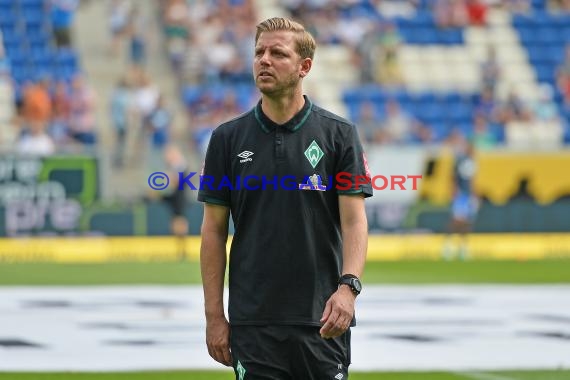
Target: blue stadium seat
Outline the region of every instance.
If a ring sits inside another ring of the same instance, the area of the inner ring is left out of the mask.
[[[551,64],[558,65],[563,62],[565,53],[564,51],[564,47],[562,46],[552,46],[547,50],[548,62]]]
[[[68,48],[63,48],[65,49],[60,49],[55,52],[55,59],[57,63],[57,64],[62,65],[73,66],[77,67],[78,65],[78,59],[77,54],[74,49]]]
[[[26,82],[33,81],[34,79],[32,70],[29,66],[25,65],[17,65],[19,66],[14,65],[11,69],[11,73],[14,79],[18,84],[22,84]]]
[[[0,0],[0,14],[5,13],[11,12],[14,8],[14,4],[13,0]]]
[[[17,1],[21,7],[43,7],[45,3],[45,1],[43,0],[15,0],[13,1]]]
[[[473,111],[471,106],[467,104],[463,103],[457,103],[456,105],[446,108],[446,112],[447,120],[454,123],[468,123],[472,121]]]
[[[492,123],[490,123],[488,127],[488,130],[491,134],[497,141],[499,143],[504,143],[505,141],[505,127],[501,125]]]
[[[31,62],[30,58],[24,53],[20,53],[16,54],[11,54],[9,58],[12,68],[17,67],[19,67],[27,65]]]
[[[458,128],[463,134],[470,135],[474,132],[472,123],[475,101],[478,93],[465,95],[456,92],[446,93],[434,93],[429,91],[419,94],[411,94],[404,92],[391,94],[374,84],[351,89],[343,93],[343,100],[351,117],[356,117],[362,102],[366,100],[374,103],[379,113],[383,113],[386,101],[393,96],[398,100],[402,108],[426,124],[431,126],[438,141],[446,137],[453,128]],[[546,9],[546,0],[532,0],[532,11],[527,14],[512,14],[512,23],[528,53],[529,61],[536,73],[538,81],[554,84],[555,69],[564,58],[565,45],[570,43],[570,14],[555,14]],[[405,43],[412,44],[437,44],[442,45],[464,44],[463,29],[443,30],[436,27],[432,10],[433,0],[420,0],[418,11],[411,17],[395,17],[390,20],[396,24]],[[489,129],[499,142],[505,142],[504,125],[490,125]],[[358,14],[365,9],[358,2],[348,14]],[[555,100],[560,107],[562,104],[561,93],[557,92]],[[570,125],[565,137],[570,142]],[[565,115],[569,119],[570,124],[570,115]],[[368,1],[362,0],[362,4]]]
[[[526,46],[533,45],[540,45],[541,42],[539,38],[535,28],[531,27],[520,27],[522,28],[518,28],[518,30],[519,38],[522,44]]]
[[[533,10],[532,15],[535,25],[540,26],[546,26],[552,24],[553,15],[549,12],[546,10],[542,8],[537,8]]]
[[[554,83],[555,73],[555,68],[553,65],[549,64],[544,64],[540,65],[535,65],[535,69],[538,81],[541,82]]]
[[[535,12],[537,11],[535,10],[544,10],[546,7],[546,1],[544,0],[531,0],[531,5]]]
[[[551,25],[557,28],[563,28],[570,25],[570,13],[556,13],[554,14],[553,14],[550,20],[551,21]]]
[[[462,29],[451,29],[449,30],[441,30],[437,32],[438,40],[439,43],[450,45],[454,45],[463,44],[464,41]]]
[[[372,84],[374,85],[368,85],[360,86],[359,89],[360,96],[360,100],[369,100],[375,102],[385,102],[386,95],[382,89],[378,85]]]
[[[182,97],[186,105],[190,105],[196,102],[201,98],[203,91],[203,89],[199,86],[187,86],[183,88],[182,93]]]
[[[560,30],[556,28],[548,26],[549,27],[542,27],[537,31],[534,32],[537,34],[537,39],[539,43],[547,45],[558,44],[556,45],[563,43],[564,37],[560,34]]]
[[[7,49],[7,45],[22,45],[26,42],[22,34],[16,29],[5,28],[1,31],[3,32],[2,34],[4,45]]]
[[[0,7],[0,26],[4,32],[4,28],[14,28],[17,26],[19,18],[18,19],[17,13],[9,9],[7,9]]]
[[[433,124],[444,121],[444,115],[443,110],[438,104],[435,103],[431,104],[424,104],[415,108],[415,114],[417,118],[424,122],[428,124]]]
[[[420,44],[434,44],[439,43],[439,37],[437,29],[430,27],[422,27],[416,29],[414,36],[415,43]]]
[[[56,68],[56,69],[52,71],[52,75],[55,80],[62,80],[68,82],[72,80],[75,75],[79,73],[79,70],[73,68],[67,67],[62,67],[60,66]]]
[[[531,28],[536,26],[536,22],[534,20],[530,15],[516,14],[512,16],[512,22],[514,27],[518,30],[519,30],[523,28]]]
[[[40,8],[25,8],[20,11],[20,16],[23,22],[28,23],[45,23],[50,22],[49,14],[44,11]]]
[[[441,122],[437,122],[439,123],[428,123],[427,125],[433,133],[433,137],[435,141],[440,142],[447,138],[450,132],[450,129],[447,123]]]
[[[435,23],[433,13],[429,11],[418,11],[415,16],[414,19],[417,25],[419,26],[431,28],[435,27]]]

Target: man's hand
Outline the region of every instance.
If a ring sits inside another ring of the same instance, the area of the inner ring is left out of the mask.
[[[206,333],[206,341],[209,354],[216,361],[226,366],[232,366],[232,359],[230,349],[230,329],[228,321],[224,316],[219,318],[211,318],[207,320]]]
[[[326,339],[333,338],[341,335],[347,331],[354,315],[355,295],[348,286],[343,285],[339,287],[337,291],[331,296],[327,302],[320,322],[324,324],[320,331],[320,336]]]

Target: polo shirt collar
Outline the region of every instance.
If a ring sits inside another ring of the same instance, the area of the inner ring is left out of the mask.
[[[294,132],[300,128],[305,122],[310,114],[312,103],[308,97],[304,94],[305,103],[302,109],[288,121],[285,123],[280,125],[276,123],[271,120],[263,113],[260,99],[254,110],[255,117],[263,131],[268,133],[274,130],[279,126],[284,128],[292,132]]]

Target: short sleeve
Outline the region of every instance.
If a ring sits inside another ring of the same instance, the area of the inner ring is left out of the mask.
[[[339,153],[339,159],[336,170],[336,175],[337,181],[336,186],[338,194],[356,194],[363,193],[365,197],[371,197],[373,193],[371,182],[371,175],[368,166],[365,153],[360,140],[355,126],[351,124],[348,134],[344,135],[340,143],[341,149]]]
[[[227,166],[224,140],[223,135],[217,131],[214,131],[211,136],[207,150],[203,168],[200,174],[200,184],[197,197],[198,201],[226,206],[230,206],[231,201],[229,187],[223,185],[225,180],[229,179],[229,174],[227,171]]]

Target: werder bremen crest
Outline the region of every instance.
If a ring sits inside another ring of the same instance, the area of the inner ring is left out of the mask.
[[[311,144],[309,146],[304,153],[313,168],[315,168],[324,155],[324,153],[316,142],[313,140]]]

